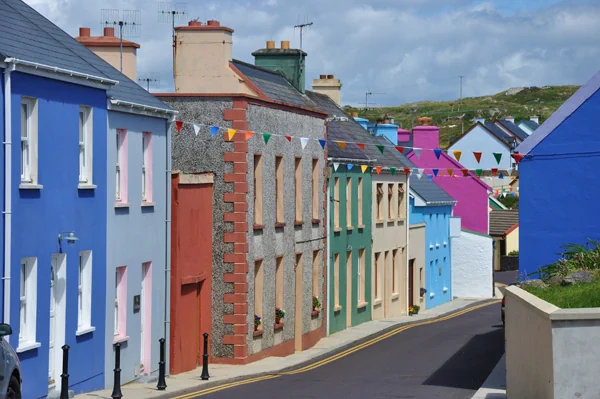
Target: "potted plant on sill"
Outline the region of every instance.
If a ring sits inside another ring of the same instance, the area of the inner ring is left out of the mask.
[[[418,314],[419,310],[420,310],[420,306],[418,305],[413,305],[409,307],[409,315],[413,315]]]
[[[281,324],[281,318],[282,320],[285,316],[285,312],[284,310],[277,307],[275,309],[275,323],[277,324]]]
[[[258,327],[260,326],[262,322],[261,321],[261,317],[257,315],[255,315],[254,322],[254,331],[258,331]]]
[[[423,297],[427,291],[425,288],[420,288],[420,297]]]
[[[321,308],[321,303],[317,296],[313,296],[313,311],[316,311]]]

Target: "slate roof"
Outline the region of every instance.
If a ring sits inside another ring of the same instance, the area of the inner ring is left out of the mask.
[[[435,205],[452,205],[456,204],[456,201],[440,187],[435,183],[424,176],[420,179],[414,176],[410,180],[410,190],[412,190],[428,204]]]
[[[509,143],[513,141],[515,141],[514,140],[511,135],[510,135],[506,133],[499,127],[494,123],[490,122],[486,122],[484,125],[492,134],[505,143]]]
[[[315,106],[306,95],[302,94],[293,86],[289,83],[282,73],[273,71],[234,59],[232,62],[234,66],[271,99],[273,100],[301,106],[313,108]]]
[[[525,140],[528,136],[528,134],[512,122],[511,122],[507,120],[498,120],[497,122],[503,126],[507,129],[522,141],[523,140]]]
[[[106,91],[109,97],[119,100],[168,110],[172,109],[166,105],[88,49],[25,3],[20,0],[0,0],[0,62],[9,57],[61,68],[91,75],[117,80],[120,83]]]
[[[530,120],[523,120],[519,122],[519,125],[522,124],[526,125],[528,127],[532,130],[535,131],[539,126],[539,124],[534,121]]]
[[[489,227],[489,234],[492,236],[504,236],[507,230],[513,227],[514,225],[519,223],[519,213],[518,209],[507,209],[505,210],[493,210],[490,212]]]

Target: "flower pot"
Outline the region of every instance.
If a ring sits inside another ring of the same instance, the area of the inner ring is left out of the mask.
[[[258,331],[258,327],[259,325],[258,324],[254,324],[254,331]]]
[[[275,324],[281,324],[281,319],[276,317],[275,320]]]

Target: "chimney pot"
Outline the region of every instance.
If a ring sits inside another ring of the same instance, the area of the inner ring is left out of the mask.
[[[79,36],[82,37],[89,37],[91,34],[91,29],[86,27],[80,27],[79,32]]]
[[[203,24],[199,21],[189,21],[188,26],[200,26]]]
[[[288,41],[281,41],[281,49],[289,49],[290,47],[290,42]]]
[[[358,116],[358,112],[352,112],[352,116],[353,118],[357,118]]]
[[[328,75],[327,74],[327,79],[334,79],[334,75],[332,74]]]
[[[114,27],[105,27],[104,30],[104,36],[107,37],[114,37],[115,35],[115,31]]]
[[[267,41],[266,44],[266,48],[269,49],[274,49],[275,47],[275,42],[273,41]]]
[[[535,123],[539,124],[539,117],[534,115],[535,116],[531,116],[530,119],[530,120],[535,122]]]
[[[210,26],[220,26],[220,22],[216,20],[209,20],[208,22],[207,20],[207,25]]]
[[[321,73],[320,78],[321,80],[325,80],[326,79],[326,75],[322,74]]]

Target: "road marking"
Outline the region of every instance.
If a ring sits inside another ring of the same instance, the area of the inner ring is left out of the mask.
[[[276,374],[272,374],[240,381],[225,384],[172,398],[173,399],[190,399],[238,386],[266,380],[277,378],[283,375],[292,375],[309,371],[345,357],[351,354],[411,328],[435,323],[452,319],[475,310],[495,304],[499,303],[501,300],[495,300],[478,305],[473,306],[439,318],[415,323],[407,325],[401,326],[393,330],[369,340],[359,345],[353,347],[334,355],[296,370]]]

